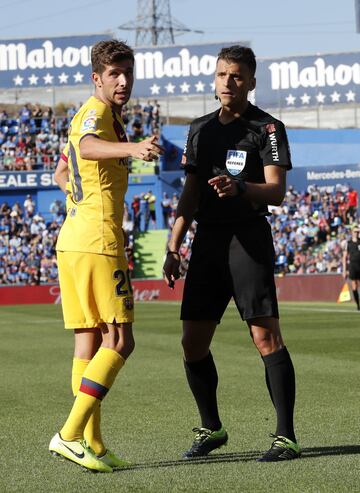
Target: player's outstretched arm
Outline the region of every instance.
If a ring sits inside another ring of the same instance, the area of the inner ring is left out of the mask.
[[[126,158],[131,157],[148,161],[158,160],[159,155],[164,153],[163,147],[158,144],[157,137],[153,136],[137,143],[123,142],[112,142],[89,135],[83,138],[80,142],[80,156],[82,159],[93,160],[100,160],[118,158]]]

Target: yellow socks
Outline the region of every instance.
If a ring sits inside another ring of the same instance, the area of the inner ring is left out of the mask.
[[[84,438],[97,455],[101,456],[106,452],[106,448],[102,439],[101,432],[101,420],[100,403],[91,415],[84,429]],[[73,395],[76,397],[80,387],[82,377],[90,361],[74,357],[72,369],[72,387]]]
[[[77,373],[81,368],[85,368],[73,407],[66,422],[61,431],[61,435],[64,440],[81,440],[84,436],[84,431],[90,417],[96,409],[99,411],[99,406],[101,401],[111,387],[119,371],[126,361],[115,351],[111,349],[101,347],[90,362],[86,364],[86,360],[78,360],[75,366]],[[77,376],[73,375],[73,389],[75,388]],[[104,447],[101,440],[101,448]],[[89,444],[94,445],[89,440]]]

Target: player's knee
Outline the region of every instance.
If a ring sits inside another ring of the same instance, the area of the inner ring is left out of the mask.
[[[282,348],[282,342],[281,338],[275,337],[273,333],[268,331],[253,331],[252,335],[254,344],[262,356],[269,354],[278,350]]]
[[[184,356],[185,361],[198,361],[204,358],[208,354],[209,350],[208,345],[203,345],[198,343],[198,341],[195,345],[193,341],[185,336],[183,336],[182,340],[182,344]]]
[[[124,340],[120,340],[117,344],[115,348],[115,352],[116,351],[125,359],[126,359],[131,355],[135,348],[135,341],[133,337]]]

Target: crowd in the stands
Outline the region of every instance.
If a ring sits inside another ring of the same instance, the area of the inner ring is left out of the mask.
[[[276,256],[276,272],[280,274],[294,273],[299,274],[326,273],[340,273],[342,268],[342,257],[351,228],[357,221],[358,194],[352,187],[337,185],[332,193],[320,190],[316,185],[311,185],[306,193],[300,193],[289,186],[283,205],[272,209],[272,214],[269,219],[273,233]]]
[[[298,192],[289,186],[284,202],[281,206],[271,208],[271,214],[268,219],[273,233],[276,258],[276,273],[280,275],[291,274],[340,273],[342,264],[341,260],[343,252],[350,235],[351,227],[357,223],[358,193],[351,188],[338,185],[333,193],[322,191],[316,186],[311,186],[306,193]],[[17,202],[11,207],[4,201],[0,206],[0,285],[13,284],[40,284],[57,282],[57,267],[55,247],[59,230],[65,216],[65,209],[63,201],[55,200],[50,206],[50,215],[47,221],[36,210],[36,205],[29,194],[22,205]],[[151,215],[143,216],[133,203],[138,201],[134,198],[132,205],[125,204],[123,227],[128,237],[127,253],[130,269],[134,269],[134,238],[140,229],[139,224],[145,225],[147,220],[151,222]],[[176,193],[171,199],[165,193],[162,200],[163,226],[171,229],[174,223],[178,198]],[[191,253],[191,246],[197,224],[193,222],[185,238],[180,251],[182,259],[181,272],[185,276]]]
[[[283,205],[271,208],[269,219],[274,237],[277,274],[339,273],[341,269],[341,259],[351,227],[357,221],[358,193],[349,186],[337,185],[332,192],[321,190],[313,184],[306,192],[299,192],[289,186]],[[23,204],[17,203],[11,207],[5,203],[0,205],[0,284],[12,284],[16,283],[37,284],[57,281],[57,271],[55,245],[60,226],[64,220],[65,210],[63,202],[55,201],[50,208],[51,220],[46,220],[38,214],[33,199],[29,195]],[[0,110],[0,171],[15,171],[39,169],[52,169],[56,166],[59,156],[66,144],[68,126],[78,107],[70,106],[63,117],[55,117],[52,108],[44,108],[38,105],[25,104],[16,115],[9,116],[5,110]],[[134,268],[134,234],[153,228],[162,223],[161,227],[171,229],[174,222],[178,198],[175,192],[171,197],[164,193],[161,202],[162,219],[156,218],[156,196],[150,190],[133,197],[131,204],[125,204],[124,227],[129,236],[128,255],[130,268]],[[125,107],[122,116],[131,140],[135,141],[158,132],[160,128],[160,107],[156,100],[142,105],[137,103]],[[196,229],[195,221],[191,226],[181,248],[182,272],[185,276],[191,253],[191,245]]]
[[[0,285],[19,284],[28,284],[33,285],[53,283],[58,283],[58,273],[55,246],[60,229],[65,217],[65,204],[60,200],[54,200],[50,206],[50,213],[47,220],[36,211],[36,205],[31,196],[28,194],[23,204],[16,202],[11,208],[6,201],[0,204]],[[127,240],[126,253],[128,257],[130,270],[133,268],[133,256],[134,241],[133,226],[125,209],[123,228],[126,232]]]
[[[66,144],[69,125],[73,117],[79,108],[73,105],[67,108],[66,115],[57,117],[51,107],[44,108],[39,105],[26,104],[15,114],[9,115],[4,109],[0,110],[0,171],[25,171],[54,169]],[[160,105],[156,100],[142,105],[138,103],[125,106],[122,115],[130,140],[135,141],[158,132],[160,127]]]

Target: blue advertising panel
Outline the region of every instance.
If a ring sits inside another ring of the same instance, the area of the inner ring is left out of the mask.
[[[301,56],[267,60],[258,59],[256,97],[256,105],[267,108],[274,107],[291,108],[298,107],[305,108],[311,106],[343,104],[360,102],[359,88],[360,84],[360,52],[353,53],[331,54],[320,56]]]
[[[10,172],[0,172],[0,191],[5,190],[10,190],[15,189],[19,190],[24,189],[42,189],[59,188],[55,181],[53,172],[36,171],[28,172],[20,171],[22,172]]]
[[[97,35],[31,39],[21,40],[0,40],[0,88],[17,88],[63,86],[71,86],[90,83],[91,48],[97,42],[104,39],[111,39],[111,35],[105,34]]]
[[[317,185],[322,190],[326,190],[330,192],[334,192],[337,186],[350,186],[360,192],[360,164],[350,164],[348,165],[344,165],[301,167],[293,168],[287,175],[287,185],[291,185],[298,191],[306,191],[310,185]]]

